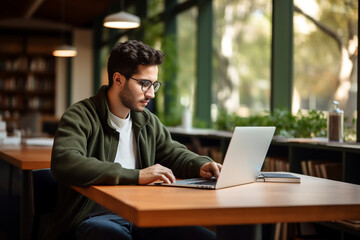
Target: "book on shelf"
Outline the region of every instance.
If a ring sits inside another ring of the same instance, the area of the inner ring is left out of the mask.
[[[320,164],[320,161],[322,160],[307,160],[308,175],[318,177],[320,177],[319,172],[320,171],[316,171],[316,165]]]
[[[216,162],[219,163],[223,163],[223,155],[221,149],[218,147],[209,147],[209,154],[212,159]]]
[[[307,166],[307,161],[306,160],[302,160],[301,163],[301,169],[303,174],[308,175],[309,175],[309,174]]]
[[[281,156],[267,156],[264,162],[262,169],[262,171],[266,172],[279,171],[289,171],[289,161],[287,157]]]
[[[341,181],[342,179],[342,166],[341,162],[334,161],[320,160],[303,160],[302,159],[301,164],[302,173],[308,175],[316,177],[319,177],[328,179]]]
[[[256,181],[259,182],[273,182],[292,183],[300,183],[300,177],[294,175],[289,173],[273,172],[261,172],[258,177]]]
[[[320,169],[322,177],[324,178],[341,181],[342,179],[342,164],[339,162],[334,162],[330,163],[324,163],[320,165]]]

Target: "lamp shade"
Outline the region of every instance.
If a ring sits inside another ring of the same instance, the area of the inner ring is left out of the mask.
[[[122,12],[115,13],[108,16],[104,19],[103,27],[104,26],[110,28],[125,29],[129,29],[136,28],[140,26],[140,18],[137,16],[121,11]]]
[[[77,55],[77,51],[75,47],[68,45],[62,45],[58,47],[52,52],[53,56],[60,57],[75,57]]]

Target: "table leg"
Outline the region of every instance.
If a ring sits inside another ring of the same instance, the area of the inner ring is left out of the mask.
[[[13,166],[11,165],[9,165],[9,172],[8,187],[8,196],[11,197],[12,197],[13,191],[12,193],[13,177]]]
[[[244,239],[261,240],[262,238],[262,226],[261,224],[257,224],[255,225],[240,225],[222,226],[218,226],[216,230],[217,234],[217,240],[233,240]]]
[[[34,216],[34,202],[33,181],[32,170],[23,170],[22,173],[21,197],[21,202],[20,225],[20,239],[24,240],[27,239],[31,239],[32,235],[33,222]]]

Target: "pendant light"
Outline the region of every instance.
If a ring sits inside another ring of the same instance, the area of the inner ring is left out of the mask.
[[[64,45],[59,46],[54,50],[52,54],[57,57],[75,57],[77,55],[77,51],[75,47],[68,45],[64,44]]]
[[[104,20],[103,25],[104,27],[120,29],[129,29],[138,28],[140,25],[140,19],[138,16],[122,11],[124,9],[123,0],[121,0],[121,11],[107,16]]]
[[[52,54],[53,56],[58,57],[74,57],[77,55],[77,51],[75,47],[74,47],[70,45],[64,44],[59,46],[52,52]],[[61,3],[61,19],[63,24],[65,24],[65,5],[64,1],[66,0],[62,0]],[[64,40],[64,27],[62,27],[61,30],[61,39]]]

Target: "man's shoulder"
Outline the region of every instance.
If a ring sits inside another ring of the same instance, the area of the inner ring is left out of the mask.
[[[91,109],[95,107],[95,106],[93,102],[90,98],[86,98],[88,99],[84,99],[73,104],[66,110],[69,111],[80,110]]]
[[[143,111],[139,112],[132,111],[132,117],[135,122],[141,125],[152,124],[161,124],[161,123],[157,116],[153,113],[147,109],[145,108]]]
[[[89,99],[85,99],[75,103],[68,107],[64,113],[62,118],[65,118],[63,117],[67,116],[71,118],[84,118],[81,116],[92,116],[97,115],[96,113],[96,109],[94,103]]]

